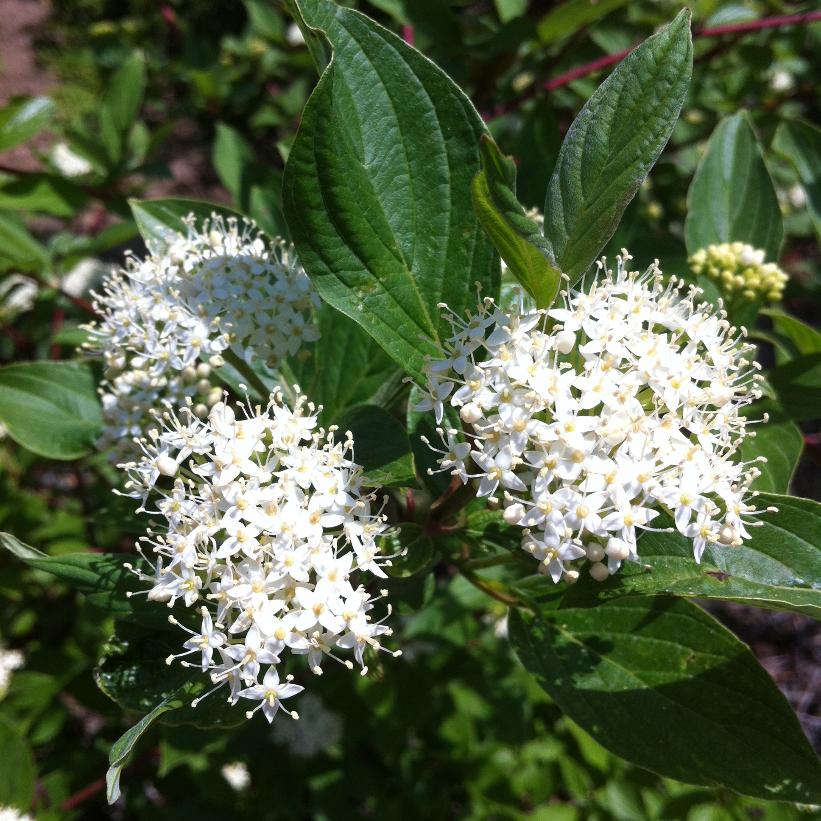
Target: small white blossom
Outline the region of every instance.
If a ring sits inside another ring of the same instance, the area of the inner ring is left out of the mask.
[[[4,695],[8,689],[13,672],[23,666],[24,662],[24,658],[21,652],[16,650],[7,650],[0,647],[0,698]]]
[[[464,431],[438,428],[444,447],[438,450],[441,468],[465,481],[478,480],[477,496],[504,497],[504,521],[524,528],[522,548],[539,561],[539,570],[556,581],[577,579],[576,562],[590,561],[590,575],[600,581],[640,554],[638,537],[663,510],[672,514],[677,530],[691,539],[697,561],[707,544],[739,544],[748,536],[746,518],[753,514],[749,487],[758,470],[737,460],[739,444],[748,433],[741,408],[760,395],[755,367],[746,358],[752,349],[722,315],[697,302],[698,289],[682,294],[674,282],[665,286],[655,265],[644,276],[626,270],[626,251],[615,272],[606,271],[588,293],[565,294],[565,304],[547,311],[527,311],[521,306],[506,313],[487,298],[476,316],[450,317],[454,332],[438,359],[427,362],[428,396],[418,409],[433,409],[441,423],[446,403],[458,411],[465,424]]]
[[[247,767],[243,762],[237,761],[225,764],[221,769],[221,773],[232,789],[238,792],[242,792],[250,786],[251,781],[251,777]]]
[[[318,305],[318,297],[290,247],[280,240],[270,242],[250,223],[215,216],[198,224],[192,215],[185,220],[188,230],[142,260],[129,256],[125,270],[108,275],[94,305],[102,320],[87,327],[93,339],[88,347],[103,356],[106,376],[101,388],[105,428],[99,447],[110,452],[114,462],[135,456],[134,437],[144,436],[154,425],[153,413],[165,405],[181,406],[188,397],[201,418],[222,398],[222,389],[212,383],[212,368],[221,365],[228,350],[250,365],[258,363],[272,370],[299,350],[304,342],[318,339],[318,329],[311,320],[311,310]]]
[[[253,700],[270,722],[281,708],[296,719],[297,715],[284,703],[304,688],[279,675],[278,667],[292,656],[303,656],[313,674],[322,674],[322,662],[328,657],[351,669],[354,663],[341,657],[347,650],[366,673],[366,652],[384,650],[379,637],[391,635],[390,627],[371,618],[374,605],[385,593],[373,597],[362,584],[370,576],[385,576],[381,567],[390,561],[377,547],[376,539],[388,529],[382,511],[373,509],[374,496],[363,489],[362,468],[353,461],[353,439],[335,440],[334,431],[318,429],[316,411],[298,392],[293,410],[275,393],[266,409],[245,407],[240,414],[223,402],[216,403],[204,421],[186,407],[179,416],[166,412],[154,437],[141,443],[145,453],[141,460],[121,465],[127,472],[126,494],[141,500],[143,510],[150,499],[166,523],[165,534],[143,538],[154,554],[155,565],[149,599],[173,606],[177,601],[200,612],[190,628],[172,615],[168,619],[187,634],[181,652],[168,658],[208,673],[216,690],[227,687],[228,701]]]

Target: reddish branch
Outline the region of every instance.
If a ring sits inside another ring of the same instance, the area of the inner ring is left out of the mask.
[[[711,38],[732,35],[740,35],[755,31],[805,24],[821,21],[821,11],[775,16],[753,21],[699,29],[694,32],[694,38]],[[618,53],[604,56],[563,73],[544,82],[542,88],[546,91],[551,92],[587,75],[597,72],[619,62],[633,50],[636,46]],[[509,104],[497,106],[492,113],[494,117],[510,112],[535,95],[537,89],[532,89],[530,93]]]

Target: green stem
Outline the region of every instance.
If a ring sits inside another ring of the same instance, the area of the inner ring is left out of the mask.
[[[271,393],[271,390],[246,362],[240,358],[237,354],[229,349],[223,353],[223,358],[235,368],[248,382],[250,387],[254,389],[260,399],[267,403]]]
[[[512,564],[516,564],[520,562],[519,557],[511,553],[504,553],[504,554],[487,557],[468,560],[463,565],[470,570],[475,570],[504,565]]]
[[[498,583],[480,576],[474,572],[462,562],[456,561],[454,564],[464,578],[474,586],[490,597],[510,607],[518,607],[523,606],[523,602],[506,588]]]

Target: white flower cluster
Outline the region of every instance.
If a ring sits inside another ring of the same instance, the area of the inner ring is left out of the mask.
[[[0,821],[34,821],[34,819],[31,815],[24,813],[18,809],[13,807],[0,806]]]
[[[637,536],[663,509],[672,512],[677,530],[691,539],[697,561],[708,544],[738,545],[748,534],[743,518],[751,513],[749,484],[759,471],[738,461],[738,446],[747,433],[740,409],[759,395],[755,366],[746,357],[751,348],[721,314],[696,301],[699,291],[678,292],[675,282],[665,286],[655,265],[644,276],[626,270],[626,251],[615,272],[606,271],[588,293],[563,294],[566,305],[552,310],[504,313],[489,299],[467,321],[452,315],[453,334],[441,359],[428,362],[429,396],[418,409],[434,408],[440,425],[446,403],[458,410],[466,431],[438,428],[444,444],[439,465],[465,482],[478,478],[478,496],[489,497],[501,490],[506,501],[504,520],[525,529],[521,546],[539,560],[541,572],[572,581],[579,577],[575,561],[589,559],[591,576],[600,581],[617,570],[624,560],[638,558]]]
[[[130,255],[125,270],[106,278],[101,295],[96,293],[94,306],[102,319],[88,327],[93,339],[89,347],[103,355],[106,368],[101,393],[106,426],[100,448],[111,452],[113,462],[134,456],[133,437],[144,435],[151,422],[151,411],[168,402],[180,407],[187,397],[193,399],[196,412],[203,418],[222,395],[221,388],[212,384],[211,366],[221,366],[227,350],[250,365],[257,360],[274,369],[284,357],[296,354],[303,342],[318,339],[318,330],[312,321],[310,311],[319,301],[305,272],[298,264],[291,249],[281,241],[268,242],[250,222],[213,216],[198,226],[193,215],[186,218],[187,232],[141,261]]]
[[[278,667],[285,654],[304,655],[316,675],[326,654],[351,669],[354,664],[337,656],[338,649],[351,650],[364,675],[366,649],[383,650],[377,637],[391,634],[390,627],[371,619],[371,611],[384,592],[373,598],[362,585],[353,587],[354,574],[360,582],[371,576],[385,577],[376,538],[387,530],[382,511],[372,511],[373,495],[362,491],[362,469],[353,460],[353,443],[349,434],[342,442],[334,439],[335,428],[317,429],[316,409],[298,394],[293,411],[274,393],[267,408],[245,408],[240,417],[225,402],[216,403],[204,421],[186,407],[179,416],[163,413],[162,428],[143,444],[144,458],[122,466],[129,473],[128,495],[142,499],[142,511],[149,496],[156,498],[156,512],[166,520],[167,533],[144,538],[157,558],[149,598],[172,606],[180,598],[186,607],[200,608],[201,630],[189,630],[181,656],[196,655],[217,689],[227,686],[231,704],[242,698],[256,700],[270,722],[284,700],[304,689],[279,677]]]

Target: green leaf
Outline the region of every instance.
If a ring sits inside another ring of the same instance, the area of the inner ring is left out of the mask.
[[[821,237],[821,129],[807,122],[796,120],[781,122],[776,132],[772,145],[773,149],[792,163],[806,192],[808,209],[817,234]]]
[[[426,354],[436,353],[441,321],[439,303],[446,302],[457,314],[476,304],[476,281],[483,285],[483,294],[494,296],[498,290],[499,262],[470,205],[470,182],[479,169],[478,138],[486,129],[469,100],[445,74],[405,42],[361,14],[326,0],[300,0],[299,4],[306,26],[323,31],[335,53],[307,104],[286,166],[283,197],[286,218],[302,263],[325,301],[360,324],[414,378],[421,381]]]
[[[213,148],[213,163],[220,180],[231,194],[237,204],[242,208],[248,200],[251,181],[247,173],[256,163],[254,152],[239,132],[234,128],[223,123],[218,123]]]
[[[148,601],[144,595],[129,597],[129,593],[143,593],[149,586],[148,582],[142,582],[126,567],[126,563],[135,561],[135,557],[125,554],[73,553],[51,556],[21,542],[11,534],[0,532],[0,547],[7,550],[33,568],[50,574],[84,595],[88,603],[115,618],[126,619],[153,627],[167,627],[168,609],[156,602]]]
[[[493,0],[501,23],[506,23],[516,18],[521,16],[526,12],[528,4],[528,0]]]
[[[47,249],[30,234],[16,215],[5,213],[0,213],[0,259],[8,260],[14,264],[16,268],[27,271],[42,272],[47,269],[50,264],[50,257]]]
[[[11,438],[34,453],[49,458],[67,460],[79,458],[90,452],[102,426],[101,410],[96,390],[96,381],[90,365],[84,362],[57,361],[51,362],[21,362],[0,368],[0,420],[6,427]]]
[[[780,365],[768,372],[767,380],[774,390],[785,413],[792,419],[798,421],[812,420],[821,417],[821,352],[797,358],[790,362]]]
[[[117,801],[120,796],[120,779],[122,771],[131,755],[136,744],[142,736],[157,719],[165,713],[175,708],[174,696],[170,695],[159,703],[135,725],[125,732],[112,746],[109,756],[109,767],[106,773],[106,794],[108,803],[112,804]]]
[[[418,574],[424,570],[429,568],[432,563],[434,554],[434,545],[432,539],[424,531],[420,525],[409,522],[403,522],[388,534],[380,539],[380,546],[382,553],[392,555],[391,565],[385,565],[386,571],[391,578],[407,578]]]
[[[562,607],[533,613],[511,612],[510,639],[521,661],[564,712],[610,751],[642,767],[688,783],[725,786],[744,794],[770,799],[815,803],[821,802],[821,767],[788,703],[746,646],[694,603],[664,597],[640,597],[605,603],[593,608]]]
[[[530,219],[516,197],[516,166],[512,159],[503,155],[493,140],[487,135],[483,135],[480,142],[482,169],[472,181],[473,206],[480,221],[512,273],[534,298],[538,308],[546,308],[551,304],[558,291],[561,273],[553,262],[542,232],[537,223]]]
[[[33,799],[36,774],[34,760],[30,746],[21,732],[5,719],[0,719],[0,807],[15,807],[23,812],[29,811]]]
[[[594,3],[589,0],[568,0],[546,14],[538,24],[538,35],[543,45],[549,44],[575,33],[584,27],[593,23],[620,7],[627,4],[627,0],[600,0]]]
[[[323,424],[336,424],[345,409],[364,404],[381,404],[379,399],[398,385],[401,374],[395,363],[361,327],[324,302],[319,311],[320,339],[313,345],[304,349],[312,354],[295,369],[299,383],[310,399],[323,407],[321,418]]]
[[[776,194],[753,129],[745,111],[721,120],[710,138],[705,155],[701,159],[688,192],[685,237],[688,253],[693,253],[712,244],[740,241],[765,250],[768,261],[778,260],[783,236],[782,218]]]
[[[131,127],[137,118],[142,103],[146,81],[146,69],[145,60],[142,54],[134,51],[123,63],[111,78],[102,102],[102,107],[107,113],[113,126],[120,135],[124,135]]]
[[[103,649],[103,656],[95,672],[95,678],[99,689],[126,711],[146,712],[156,703],[172,698],[173,713],[159,720],[177,726],[185,724],[206,728],[235,726],[245,721],[245,710],[240,706],[230,706],[224,693],[216,692],[213,698],[205,699],[195,707],[191,706],[191,700],[214,686],[208,675],[195,667],[184,667],[179,662],[169,665],[165,662],[168,656],[183,651],[182,643],[190,636],[178,627],[159,631],[119,621],[115,625],[115,631]]]
[[[739,452],[740,460],[748,462],[762,455],[767,459],[766,463],[758,466],[762,474],[754,480],[751,486],[753,490],[766,492],[787,493],[795,470],[802,453],[804,440],[801,430],[791,421],[780,406],[772,400],[763,400],[746,407],[743,414],[752,419],[761,420],[765,413],[770,417],[766,423],[756,425],[753,429],[755,436],[750,436],[744,440]]]
[[[56,107],[51,99],[44,97],[19,97],[14,99],[0,110],[0,151],[4,151],[24,142],[42,130],[49,122],[55,114]]]
[[[63,218],[69,218],[84,207],[88,199],[85,193],[73,183],[57,175],[42,173],[30,173],[17,176],[6,176],[0,184],[0,209],[19,211],[27,211],[48,214]]]
[[[645,41],[623,60],[587,102],[568,131],[548,186],[545,204],[545,235],[558,267],[574,281],[583,275],[613,234],[625,210],[667,143],[687,92],[692,70],[692,46],[689,11],[684,10],[666,27]]]
[[[176,239],[179,235],[188,232],[182,220],[192,213],[195,217],[199,226],[204,219],[210,219],[214,214],[227,218],[231,217],[239,219],[243,218],[240,213],[224,206],[199,200],[181,199],[140,200],[131,199],[129,204],[139,231],[148,246],[158,251]]]
[[[776,330],[788,338],[795,347],[799,354],[806,355],[817,353],[821,353],[821,333],[816,329],[796,318],[780,310],[772,308],[764,308],[759,312],[771,319]]]
[[[340,432],[352,431],[355,449],[354,454],[355,461],[364,467],[366,484],[374,487],[387,486],[403,486],[415,483],[415,475],[409,440],[401,423],[381,408],[373,405],[364,405],[350,409],[339,419]]]
[[[821,619],[821,583],[818,572],[821,561],[821,505],[815,501],[774,494],[761,494],[756,501],[757,507],[777,506],[778,512],[755,517],[764,524],[750,529],[751,538],[738,547],[708,546],[699,565],[694,561],[692,543],[681,534],[645,532],[638,543],[639,563],[625,563],[617,574],[600,583],[585,577],[567,593],[567,601],[579,604],[636,595],[667,593],[685,597],[730,600],[767,609],[786,610]],[[536,602],[543,593],[552,593],[552,587],[534,578],[517,586]]]

